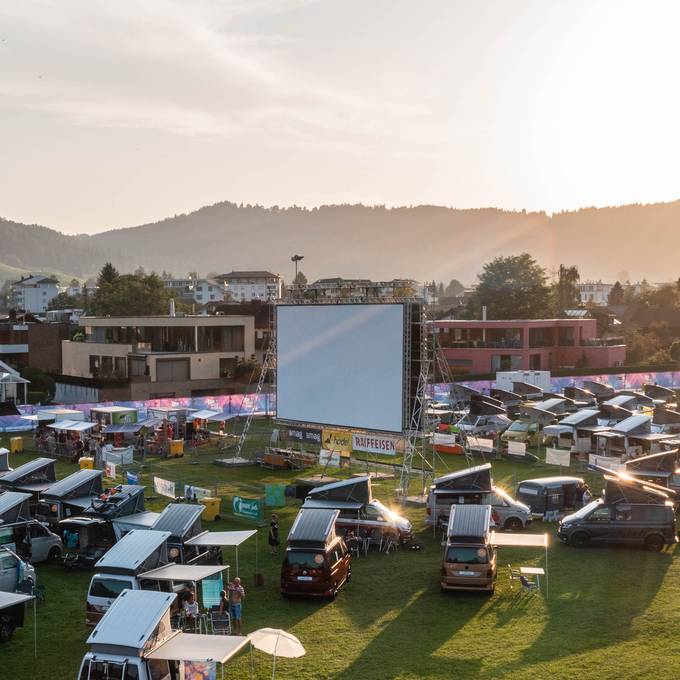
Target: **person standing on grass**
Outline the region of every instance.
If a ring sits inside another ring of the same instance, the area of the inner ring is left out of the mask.
[[[270,551],[272,555],[278,554],[278,548],[280,544],[279,535],[279,525],[278,516],[274,513],[272,513],[270,525],[268,538],[268,542],[270,546]]]
[[[230,609],[230,614],[234,627],[235,634],[240,635],[241,633],[242,609],[242,604],[245,597],[245,591],[242,585],[239,577],[235,577],[232,582],[228,586]]]

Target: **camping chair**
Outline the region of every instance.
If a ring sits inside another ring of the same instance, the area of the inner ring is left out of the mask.
[[[520,574],[519,578],[522,588],[522,592],[526,594],[531,594],[539,591],[538,586],[536,582],[528,580],[525,576]]]
[[[522,575],[518,569],[513,569],[511,565],[507,564],[508,568],[510,581],[510,588],[513,589],[512,581],[520,581]]]
[[[226,635],[231,635],[231,622],[229,612],[221,612],[218,610],[214,610],[210,612],[210,618],[211,630],[213,634]]]
[[[398,547],[398,543],[392,534],[390,534],[384,538],[384,544],[383,542],[383,538],[381,538],[381,547],[383,553],[387,554],[391,551],[396,551]]]

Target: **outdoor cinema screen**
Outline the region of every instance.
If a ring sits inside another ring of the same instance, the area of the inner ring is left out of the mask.
[[[401,433],[404,395],[404,306],[400,304],[339,304],[335,305],[281,305],[277,307],[277,418],[285,420]]]

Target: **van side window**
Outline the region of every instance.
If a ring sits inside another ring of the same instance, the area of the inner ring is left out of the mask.
[[[640,506],[633,506],[633,514],[636,521],[662,522],[666,520],[668,516],[664,505],[642,505]]]
[[[0,553],[0,569],[5,570],[14,568],[17,566],[17,562],[16,558],[12,555],[8,553]]]
[[[131,584],[127,581],[111,579],[96,579],[92,584],[90,591],[90,596],[112,599],[116,598],[125,588],[129,588]]]
[[[30,529],[30,534],[31,538],[37,538],[46,536],[48,533],[46,529],[42,525],[38,524],[31,524]]]
[[[624,505],[620,505],[615,508],[615,520],[624,522],[632,520],[632,511],[630,506]]]

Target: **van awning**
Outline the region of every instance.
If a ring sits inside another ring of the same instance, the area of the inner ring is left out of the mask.
[[[538,534],[504,533],[493,531],[491,534],[490,543],[499,547],[528,547],[547,548],[549,539],[547,533]]]
[[[194,634],[179,632],[151,651],[145,654],[145,658],[172,661],[211,662],[225,663],[245,647],[250,641],[250,636],[231,636]]]
[[[34,599],[32,595],[4,592],[0,592],[0,610],[20,604]]]
[[[308,499],[304,501],[303,506],[306,509],[331,509],[357,511],[361,509],[364,504],[359,502],[343,501],[318,500],[314,499]]]
[[[238,546],[257,533],[257,530],[244,530],[242,531],[229,531],[213,532],[207,531],[192,538],[185,541],[185,545],[198,546],[212,546],[229,547]]]
[[[140,578],[150,579],[162,581],[199,581],[216,575],[229,568],[229,565],[195,565],[169,564],[141,574]]]

